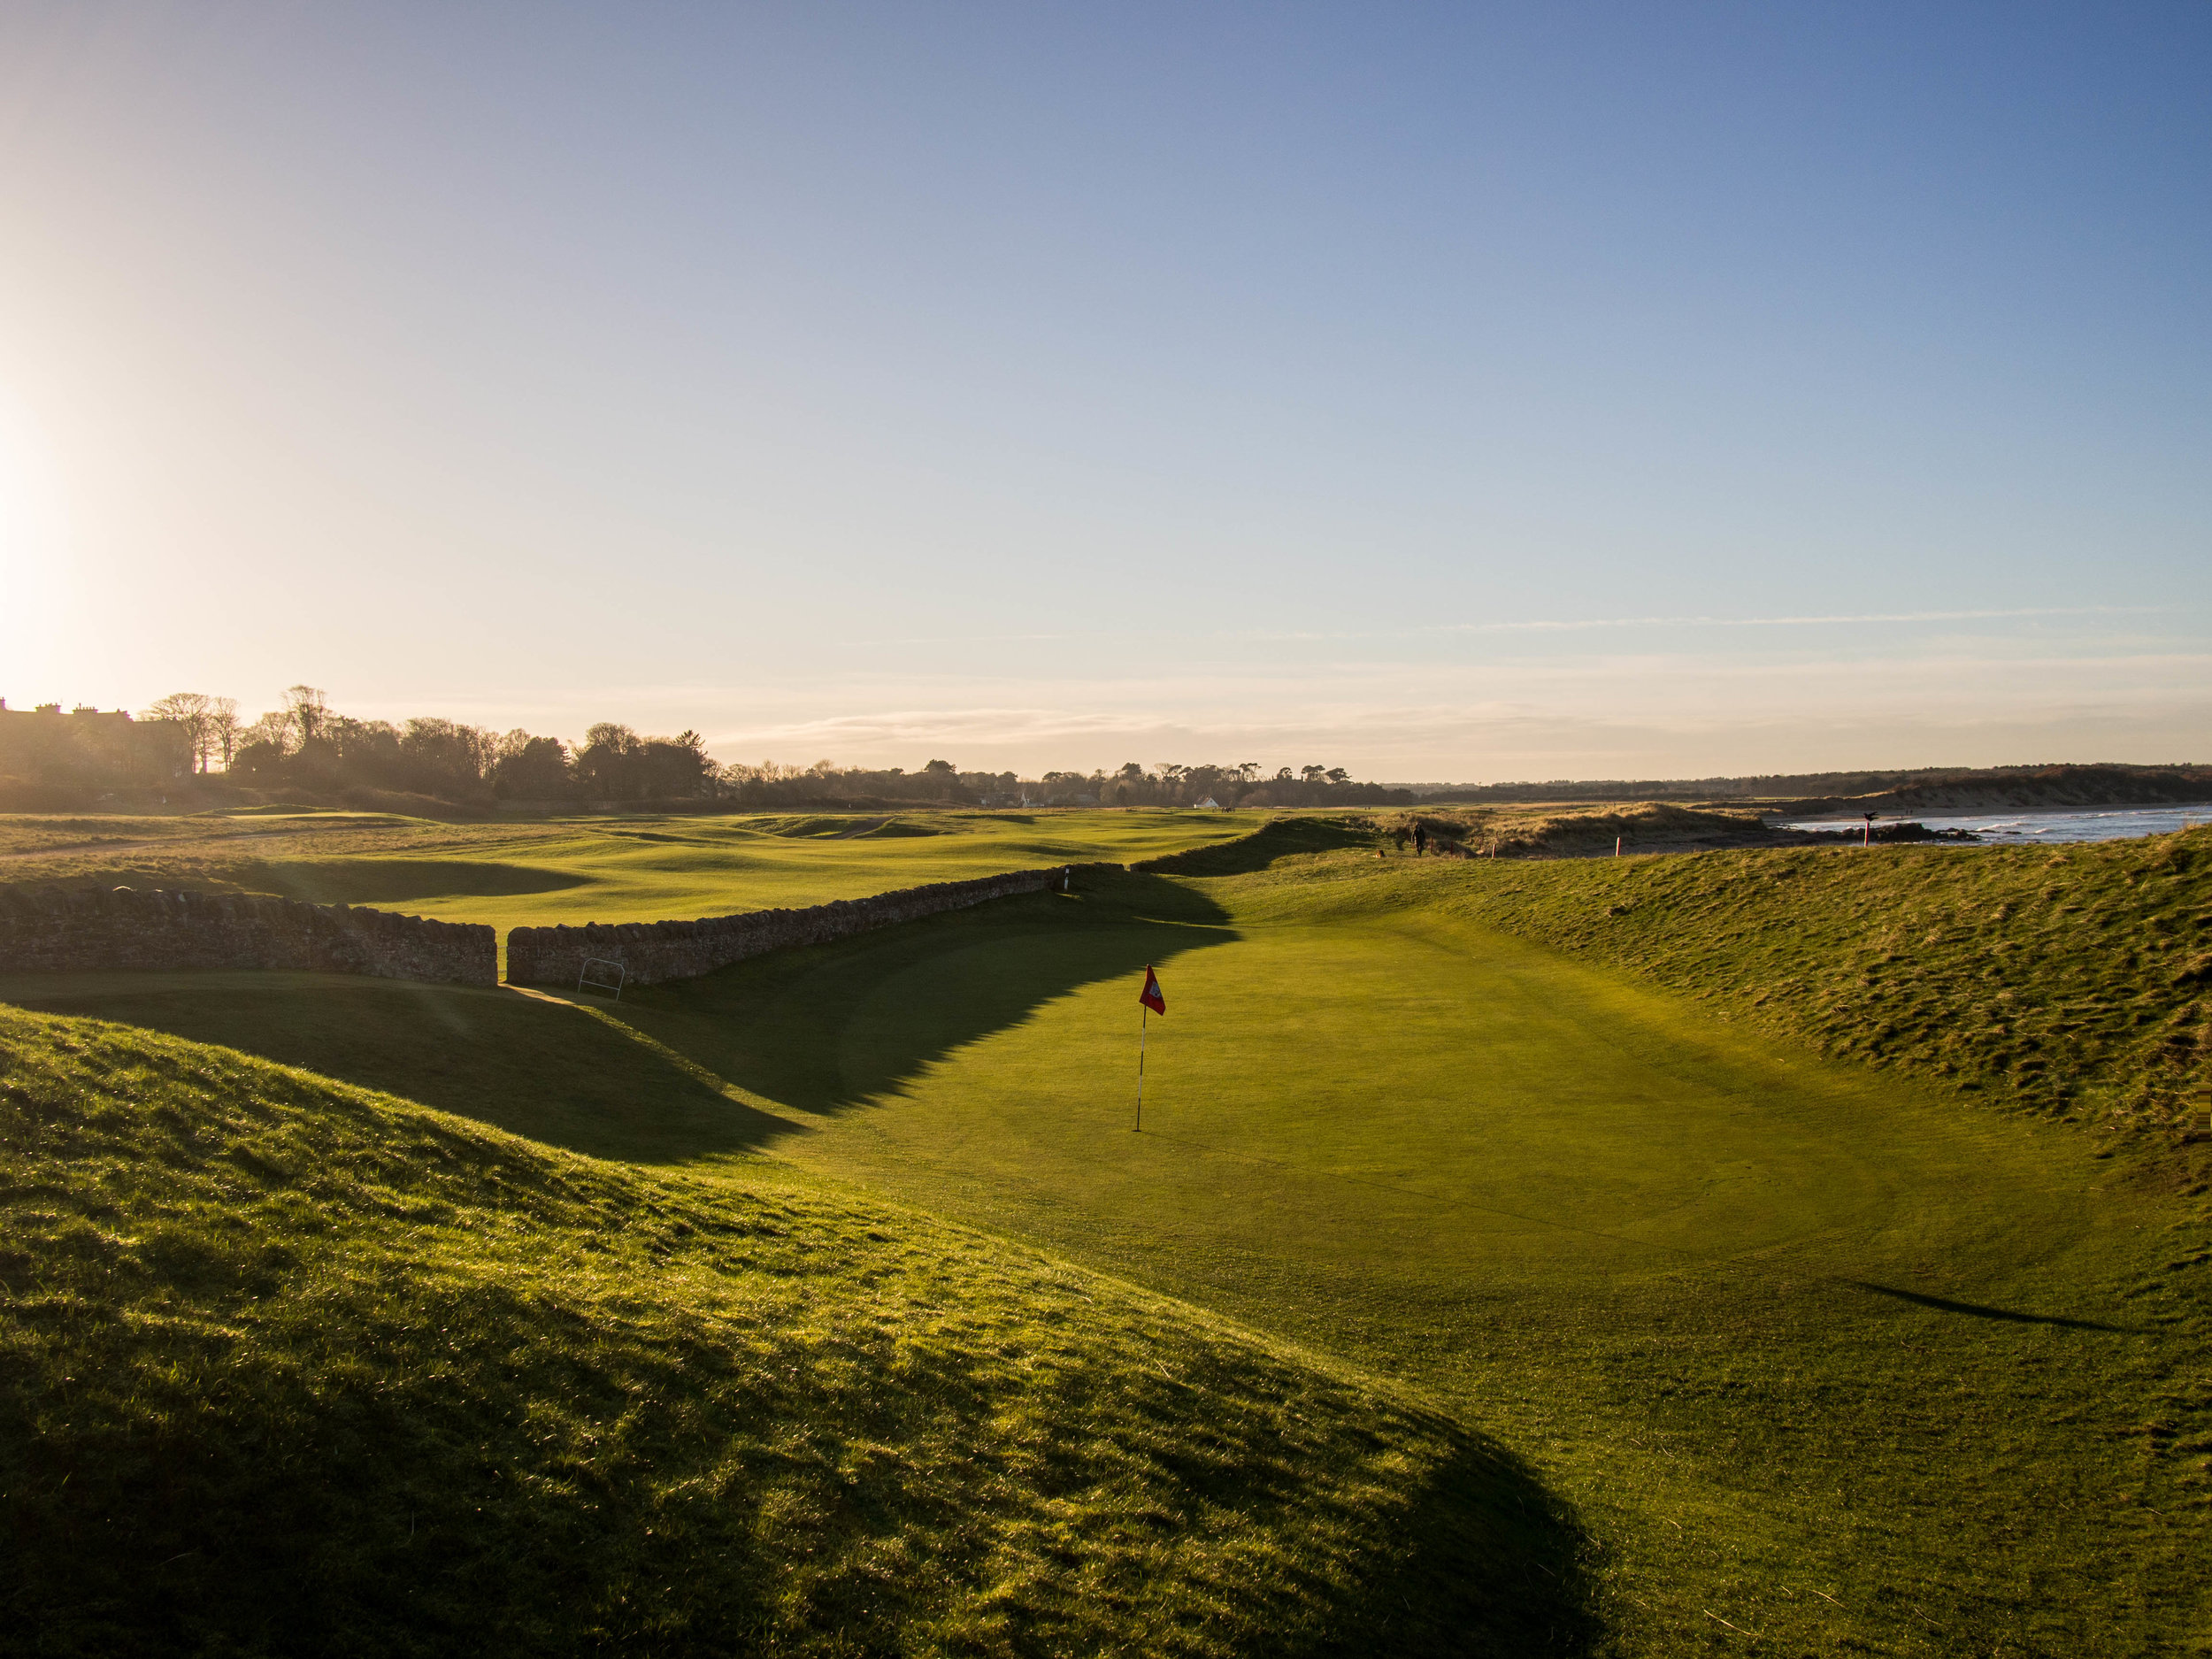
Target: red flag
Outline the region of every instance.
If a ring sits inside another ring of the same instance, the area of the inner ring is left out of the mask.
[[[1141,1003],[1152,1010],[1164,1015],[1165,1010],[1164,999],[1153,969],[1148,964],[1145,982],[1139,999]]]

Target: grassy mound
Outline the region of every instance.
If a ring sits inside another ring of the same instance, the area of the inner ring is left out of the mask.
[[[1624,967],[1830,1053],[1901,1069],[2039,1111],[2203,1139],[2212,1107],[2212,828],[2171,835],[2061,848],[1719,853],[1697,858],[1509,865],[1466,872],[1448,903],[1486,924]]]
[[[1492,832],[1488,838],[1501,856],[1588,857],[1611,852],[1617,840],[1632,848],[1689,850],[1740,841],[1762,833],[1758,820],[1750,815],[1695,809],[1673,804],[1644,803],[1617,808],[1557,813]],[[1481,841],[1479,831],[1470,839]]]
[[[1530,1650],[1539,1634],[1578,1630],[1574,1532],[1521,1470],[1442,1422],[1173,1305],[913,1215],[864,1205],[761,1164],[705,1177],[657,1176],[541,1148],[393,1098],[154,1033],[0,1010],[0,1505],[10,1542],[0,1649],[51,1654],[530,1651],[1285,1652],[1388,1641],[1400,1651]]]
[[[1456,855],[1514,859],[1585,858],[1611,855],[1618,840],[1631,852],[1686,852],[1762,844],[1777,839],[1752,810],[1709,810],[1660,802],[1431,806],[1380,815],[1379,826],[1402,850],[1417,824],[1425,831],[1432,849]]]

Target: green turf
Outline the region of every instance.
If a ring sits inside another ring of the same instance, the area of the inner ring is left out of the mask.
[[[548,1152],[403,1102],[152,1033],[0,1012],[0,1507],[7,1519],[0,1651],[48,1655],[391,1653],[1233,1653],[1343,1651],[1394,1627],[1427,1644],[1522,1653],[1584,1617],[1573,1525],[1515,1460],[1441,1417],[1179,1307],[914,1214],[832,1194],[760,1162],[702,1181]]]
[[[1711,993],[1763,975],[1788,928],[1732,899],[1762,859],[1822,856],[1799,972],[1816,977],[1855,913],[1929,933],[1947,903],[1963,933],[2002,864],[1887,862],[1921,855],[1712,855],[1663,867],[1377,859],[1356,831],[1307,820],[1253,846],[1194,854],[1177,877],[1094,878],[1079,894],[1017,899],[585,1008],[522,995],[322,981],[9,980],[0,992],[262,1049],[601,1155],[683,1165],[695,1180],[746,1179],[762,1150],[820,1180],[853,1184],[1166,1291],[1397,1380],[1456,1420],[1512,1446],[1590,1531],[1589,1593],[1609,1653],[2151,1654],[2205,1648],[2212,1435],[2205,1196],[2164,1141],[2110,1145],[2048,1116],[1989,1110],[1994,1093],[1815,1053],[1821,1027],[1767,1022]],[[2101,972],[2093,1002],[2169,996],[2192,983],[2133,938],[2197,904],[2194,867],[2155,876],[2156,846],[2085,854],[2041,877],[2070,925],[2006,960],[2016,997]],[[1615,884],[1639,879],[1682,886],[1639,960],[1594,941],[1628,916]],[[1171,1012],[1152,1025],[1146,1134],[1130,1133],[1138,973],[1158,963]],[[1824,1007],[1887,989],[1854,957]],[[1485,924],[1535,931],[1548,916],[1591,931],[1544,945]],[[1932,1004],[1971,985],[1963,967],[1922,987]],[[1912,878],[1913,906],[1852,887]],[[1957,1054],[1988,1054],[1986,1027],[1962,1022]]]
[[[980,929],[821,954],[811,972],[745,971],[644,998],[626,1018],[800,1125],[784,1155],[930,1208],[1013,1233],[1411,1379],[1526,1453],[1587,1516],[1608,1552],[1601,1580],[1622,1647],[1660,1654],[1732,1642],[1732,1624],[1797,1652],[2153,1652],[2202,1624],[2206,1412],[2201,1205],[2162,1201],[2066,1132],[2008,1121],[1773,1045],[1576,962],[1409,905],[1386,879],[1316,921],[1288,889],[1207,883],[1220,919],[1183,914],[1180,954],[1161,945],[1157,922],[1109,916],[995,940]],[[1153,1029],[1148,1133],[1131,1134],[1134,961],[1161,959],[1172,1012]],[[978,980],[1037,987],[1023,1011],[973,1030]]]
[[[310,902],[365,904],[496,926],[688,918],[765,908],[805,906],[903,887],[1058,864],[1139,861],[1245,836],[1258,824],[1254,816],[1178,810],[594,818],[518,824],[456,825],[377,815],[313,813],[281,818],[116,819],[0,817],[0,879],[93,881],[277,894]]]
[[[2212,827],[2176,834],[2075,847],[1782,851],[1428,869],[1440,902],[1485,923],[1632,971],[1709,1003],[1717,1017],[1751,1022],[1842,1056],[1950,1083],[1995,1104],[2082,1118],[2171,1143],[2203,1144],[2212,1112]]]

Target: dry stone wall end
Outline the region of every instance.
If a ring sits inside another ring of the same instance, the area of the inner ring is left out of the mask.
[[[343,905],[321,906],[272,896],[122,888],[98,890],[0,886],[0,972],[253,969],[331,972],[405,979],[485,985],[497,984],[497,935],[490,926],[451,923]]]
[[[588,957],[621,963],[629,983],[646,985],[696,977],[773,950],[830,941],[1004,897],[1056,889],[1071,871],[1076,879],[1102,871],[1121,872],[1121,865],[1093,864],[1014,872],[964,881],[941,883],[797,910],[771,910],[693,920],[513,928],[508,934],[507,976],[509,982],[574,986]]]

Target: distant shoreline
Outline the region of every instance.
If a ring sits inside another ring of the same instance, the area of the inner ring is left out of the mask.
[[[1979,806],[1948,805],[1876,810],[1876,821],[1931,818],[1954,818],[2001,814],[2013,817],[2077,817],[2107,813],[2148,811],[2185,812],[2199,810],[2212,817],[2212,801],[2196,802],[2153,801],[2149,802],[2023,805],[1999,803]],[[1866,812],[1842,810],[1807,813],[1785,810],[1762,810],[1762,821],[1786,820],[1800,824],[1831,823],[1846,826],[1863,822]]]

